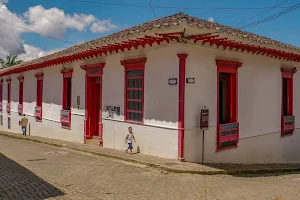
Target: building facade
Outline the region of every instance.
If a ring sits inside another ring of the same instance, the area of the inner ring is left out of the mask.
[[[300,157],[297,153],[300,149],[300,135],[298,117],[300,113],[300,105],[297,101],[300,97],[300,92],[297,87],[300,83],[300,75],[297,71],[300,59],[300,49],[265,39],[269,43],[244,38],[239,35],[229,35],[228,30],[217,33],[212,32],[221,26],[180,13],[175,15],[153,21],[89,43],[89,49],[79,46],[0,71],[1,123],[0,130],[22,132],[18,123],[23,113],[28,116],[30,124],[30,134],[39,136],[83,143],[96,139],[101,147],[125,149],[124,141],[128,126],[132,126],[140,152],[157,156],[185,160],[190,162],[223,163],[300,163]],[[200,111],[204,108],[209,109],[209,128],[203,132],[200,128]]]

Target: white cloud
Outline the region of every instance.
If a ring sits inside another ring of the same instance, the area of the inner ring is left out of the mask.
[[[99,20],[93,15],[79,14],[75,13],[71,15],[65,14],[63,10],[56,8],[45,9],[44,7],[40,5],[29,8],[23,15],[19,16],[9,11],[5,4],[9,0],[0,0],[0,59],[11,53],[14,54],[22,54],[23,60],[25,55],[31,58],[38,57],[44,53],[47,53],[35,47],[27,45],[24,45],[21,39],[21,33],[33,31],[40,33],[41,35],[59,38],[68,30],[85,31],[89,28],[93,32],[103,32],[110,31],[118,27],[109,20]]]
[[[20,37],[20,33],[23,31],[8,24],[21,25],[23,24],[23,21],[17,16],[9,11],[6,6],[2,4],[3,5],[0,4],[0,27],[1,25],[0,32],[0,58],[3,58],[10,53],[15,54],[25,53],[23,43]],[[6,22],[8,23],[3,23],[7,21],[2,21],[1,19],[8,19],[10,20]]]
[[[110,19],[108,20],[97,21],[93,23],[90,29],[93,33],[106,32],[113,30],[117,28],[117,26],[110,22],[112,21]]]
[[[95,16],[91,15],[79,14],[76,13],[72,15],[65,14],[64,11],[57,8],[44,9],[40,4],[39,6],[32,7],[24,14],[24,18],[26,22],[26,25],[29,29],[37,32],[47,36],[57,37],[58,38],[62,36],[67,29],[71,29],[79,31],[84,31],[87,27],[93,23],[101,23],[107,20],[98,20]],[[110,27],[108,23],[108,29]]]
[[[48,55],[59,51],[63,49],[56,49],[48,51],[44,51],[39,48],[35,47],[30,45],[24,44],[24,47],[25,53],[21,54],[18,58],[25,61],[31,60],[36,58]]]
[[[8,0],[0,0],[0,3],[4,3],[2,4],[8,3]]]
[[[214,18],[213,17],[209,17],[211,18],[208,18],[209,23],[210,22],[214,22]]]

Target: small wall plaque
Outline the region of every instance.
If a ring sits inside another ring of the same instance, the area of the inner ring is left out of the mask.
[[[169,82],[168,80],[169,85],[177,85],[177,78],[169,78]]]
[[[189,84],[194,84],[195,82],[195,78],[186,78],[186,83]]]

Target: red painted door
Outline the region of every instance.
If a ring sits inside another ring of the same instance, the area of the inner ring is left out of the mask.
[[[98,127],[100,117],[99,115],[100,111],[99,113],[100,107],[100,83],[95,83],[95,95],[96,93],[95,100],[95,130],[94,135],[97,136],[99,135],[99,125]]]
[[[92,78],[91,89],[91,98],[89,102],[90,104],[90,117],[89,115],[90,121],[90,135],[93,136],[97,136],[98,134],[98,128],[99,116],[100,100],[99,95],[100,97],[100,88],[99,83],[95,82],[97,80],[94,78]]]
[[[99,84],[99,118],[98,125],[99,141],[99,146],[103,146],[103,140],[102,138],[103,134],[103,130],[102,115],[102,76]]]

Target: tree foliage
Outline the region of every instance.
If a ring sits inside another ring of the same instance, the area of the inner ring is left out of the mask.
[[[0,62],[1,68],[5,68],[13,66],[19,64],[23,62],[22,60],[17,60],[17,55],[13,55],[11,54],[7,56],[6,55],[6,60],[0,59]]]

